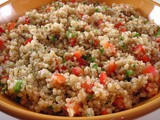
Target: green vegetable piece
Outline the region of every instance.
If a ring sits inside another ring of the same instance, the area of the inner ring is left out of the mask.
[[[18,93],[19,92],[20,92],[22,85],[23,81],[21,80],[17,80],[17,81],[13,88],[14,92]]]
[[[156,35],[156,36],[160,36],[160,27],[159,27],[158,31]]]
[[[102,6],[102,10],[105,11],[107,10],[107,7],[106,6]]]
[[[77,34],[78,33],[74,32],[72,34],[72,38],[75,38]]]
[[[85,55],[84,55],[81,57],[85,60],[87,60],[92,56],[89,54]]]
[[[120,41],[121,40],[124,40],[124,37],[123,36],[119,36]]]
[[[103,69],[102,67],[102,71],[105,71],[104,67]]]
[[[99,12],[99,9],[97,8],[95,8],[95,12]]]
[[[132,64],[131,67],[135,69],[136,68],[136,64]]]
[[[133,35],[133,37],[137,37],[141,35],[138,33],[137,33]]]
[[[90,60],[90,62],[94,62],[96,58],[95,57],[91,57]]]
[[[66,38],[69,38],[70,36],[70,31],[67,31],[66,34]]]
[[[101,48],[100,51],[101,54],[105,53],[104,52],[104,48]]]
[[[0,84],[0,86],[3,86],[4,85],[1,81]]]
[[[51,38],[51,41],[54,42],[57,40],[56,36],[54,34]]]
[[[133,71],[131,70],[127,70],[126,72],[126,76],[129,77],[133,74]]]
[[[98,65],[96,64],[95,64],[91,67],[94,68],[97,70],[98,69]]]
[[[93,98],[93,94],[88,94],[87,98],[88,100],[92,100]]]
[[[2,89],[2,91],[4,94],[7,89],[7,85],[5,85]]]

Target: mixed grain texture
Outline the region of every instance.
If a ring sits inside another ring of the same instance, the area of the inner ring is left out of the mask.
[[[73,2],[67,2],[69,3],[55,2],[28,12],[17,20],[4,25],[0,25],[0,89],[1,93],[16,101],[18,103],[34,111],[47,114],[73,117],[74,116],[94,116],[108,114],[117,112],[132,108],[143,100],[150,98],[158,94],[160,87],[160,29],[153,21],[149,21],[138,13],[132,6],[124,4],[114,4],[111,6],[95,3],[93,4]]]

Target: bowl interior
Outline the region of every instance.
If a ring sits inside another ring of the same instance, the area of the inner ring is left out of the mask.
[[[99,116],[93,117],[87,118],[89,117],[79,117],[67,118],[69,120],[75,120],[91,119],[91,120],[95,119],[99,120],[98,119],[104,120],[105,119],[129,119],[141,116],[150,112],[158,108],[159,108],[160,104],[160,93],[154,97],[143,102],[133,108],[129,110],[123,111],[121,112],[108,115]],[[32,118],[33,119],[48,119],[57,120],[57,119],[61,120],[65,120],[66,118],[66,117],[62,117],[45,115],[33,112],[15,103],[7,98],[6,96],[0,95],[0,109],[8,114],[9,114],[18,118],[28,119]],[[105,2],[109,5],[111,5],[113,3],[125,3],[133,5],[143,16],[148,17],[155,5],[159,5],[149,0],[140,0],[142,1],[136,0],[99,0],[100,3]],[[11,4],[18,16],[24,14],[25,11],[28,10],[39,7],[39,6],[44,5],[52,1],[53,0],[35,0],[37,1],[29,0],[25,1],[19,0],[12,0],[7,3],[7,4],[11,2]],[[32,4],[29,3],[32,2]],[[67,0],[62,0],[65,1]]]

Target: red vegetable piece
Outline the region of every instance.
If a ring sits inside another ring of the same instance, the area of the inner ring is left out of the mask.
[[[16,24],[15,22],[11,22],[10,24],[9,22],[8,29],[9,31],[15,28]]]
[[[122,97],[118,97],[114,99],[116,100],[113,102],[113,105],[117,107],[118,109],[122,110],[126,109],[125,108],[124,98]]]
[[[74,47],[75,45],[77,40],[75,39],[77,38],[72,38],[68,40],[71,47]]]
[[[4,29],[3,31],[2,27],[0,27],[0,34],[4,33]]]
[[[4,48],[4,41],[0,39],[0,50],[3,50]]]
[[[142,45],[137,45],[137,46],[133,48],[134,53],[136,54],[145,53],[145,51]]]
[[[115,72],[115,71],[117,67],[118,66],[114,63],[110,63],[107,68],[106,73],[107,71],[107,75],[111,75],[111,73]]]
[[[65,60],[68,61],[69,61],[69,60],[73,62],[74,60],[73,56],[65,56]]]
[[[101,19],[97,21],[97,25],[99,26],[100,25],[103,23],[103,20]]]
[[[84,92],[91,93],[92,91],[92,87],[95,85],[92,83],[89,84],[87,83],[86,82],[81,85],[84,89],[86,91]]]
[[[150,62],[151,59],[146,55],[144,55],[137,58],[137,59],[142,61],[146,63],[146,62]]]
[[[102,115],[108,114],[108,109],[104,108],[103,107],[100,113]]]
[[[73,56],[77,59],[80,59],[82,56],[82,52],[79,50],[75,52]]]
[[[156,40],[157,43],[160,43],[160,37],[157,37]]]
[[[85,66],[89,63],[87,61],[81,58],[76,61],[78,62],[80,66]]]
[[[30,38],[25,41],[25,45],[31,42],[32,40],[32,38]]]
[[[122,32],[126,32],[126,28],[121,28],[120,31]]]
[[[118,28],[125,25],[121,22],[118,23],[114,25],[116,26],[113,27]]]
[[[77,76],[83,75],[84,73],[83,69],[79,67],[76,67],[72,68],[72,73]]]
[[[94,41],[94,47],[97,47],[99,45],[100,41],[96,39]]]
[[[105,84],[107,77],[107,76],[106,72],[101,72],[101,73],[99,77],[100,82],[101,84]]]
[[[143,74],[150,74],[150,73],[154,76],[158,75],[157,74],[156,68],[154,66],[150,65],[151,66],[147,66],[143,71]]]

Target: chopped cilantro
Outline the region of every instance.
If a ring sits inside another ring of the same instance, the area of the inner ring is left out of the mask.
[[[16,93],[20,92],[22,86],[22,82],[24,81],[21,80],[17,80],[13,88],[13,89]]]
[[[133,36],[133,37],[137,37],[141,35],[139,33],[135,33]]]
[[[96,64],[95,64],[91,67],[94,68],[97,70],[98,69],[98,65]]]
[[[100,51],[101,54],[105,53],[104,52],[104,48],[101,48]]]

